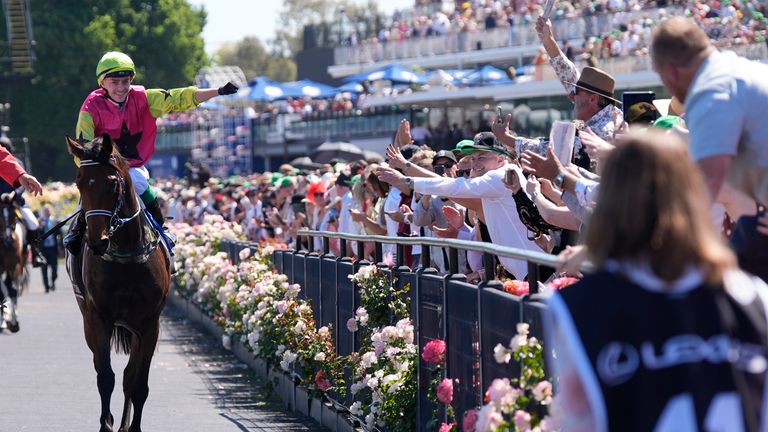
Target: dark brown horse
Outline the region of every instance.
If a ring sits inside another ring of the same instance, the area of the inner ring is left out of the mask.
[[[82,266],[73,266],[70,271],[82,270],[83,295],[78,297],[78,303],[83,316],[85,337],[93,356],[101,402],[100,432],[112,431],[113,417],[110,411],[110,401],[115,382],[115,376],[111,366],[111,345],[116,351],[130,354],[123,378],[123,388],[125,400],[119,432],[140,432],[143,408],[148,395],[148,379],[151,361],[158,339],[160,323],[159,317],[166,303],[170,283],[169,258],[145,217],[133,188],[127,165],[108,135],[89,142],[83,142],[67,138],[70,153],[80,159],[76,181],[81,197],[81,206],[87,221],[87,235],[80,254]]]
[[[8,315],[7,328],[13,333],[18,332],[20,328],[17,315],[17,299],[20,292],[20,283],[24,270],[24,251],[23,247],[25,231],[19,220],[20,215],[15,200],[15,192],[1,194],[0,199],[0,273],[4,273],[3,287],[0,287],[0,324],[4,321],[3,315]]]

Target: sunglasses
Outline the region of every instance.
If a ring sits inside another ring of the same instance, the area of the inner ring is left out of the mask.
[[[448,169],[452,168],[455,164],[456,163],[450,161],[448,162],[438,164],[434,164],[433,167],[435,169]]]
[[[463,170],[457,170],[457,176],[462,177],[469,177],[469,176],[471,173],[471,169],[467,169]]]

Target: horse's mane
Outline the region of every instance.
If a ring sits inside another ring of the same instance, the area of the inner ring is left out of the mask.
[[[89,159],[105,163],[111,163],[102,153],[103,137],[97,137],[91,141],[83,143],[84,156],[85,159]],[[128,169],[129,167],[124,157],[120,153],[117,146],[113,141],[112,150],[110,157],[114,160],[113,164],[120,172],[120,173],[124,178],[128,176]]]

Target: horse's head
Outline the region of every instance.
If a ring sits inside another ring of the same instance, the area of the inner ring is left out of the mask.
[[[0,238],[7,242],[10,241],[11,235],[19,219],[18,208],[16,201],[16,192],[13,191],[9,193],[4,193],[0,195]]]
[[[128,166],[113,144],[112,139],[108,134],[88,142],[67,137],[69,152],[80,160],[80,164],[75,182],[80,192],[82,211],[86,213],[87,227],[87,242],[92,251],[99,256],[105,253],[109,244],[109,239],[116,228],[115,222],[122,207],[133,199],[131,179],[128,173]]]

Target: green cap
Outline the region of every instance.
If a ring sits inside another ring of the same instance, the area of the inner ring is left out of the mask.
[[[463,153],[462,149],[465,147],[471,146],[474,144],[474,140],[464,139],[457,143],[455,148],[451,152],[458,153]]]
[[[276,184],[279,180],[283,178],[285,176],[281,173],[273,173],[271,178],[270,181],[272,184]]]
[[[345,181],[346,184],[350,186],[352,186],[356,184],[360,179],[361,178],[361,174],[357,174],[354,176],[349,180]]]
[[[662,116],[655,121],[652,125],[652,127],[668,130],[679,124],[679,125],[683,126],[684,122],[681,117],[677,116],[669,115],[665,115],[667,116]]]
[[[278,188],[289,187],[295,186],[292,177],[284,176],[286,177],[281,178],[277,183]]]

